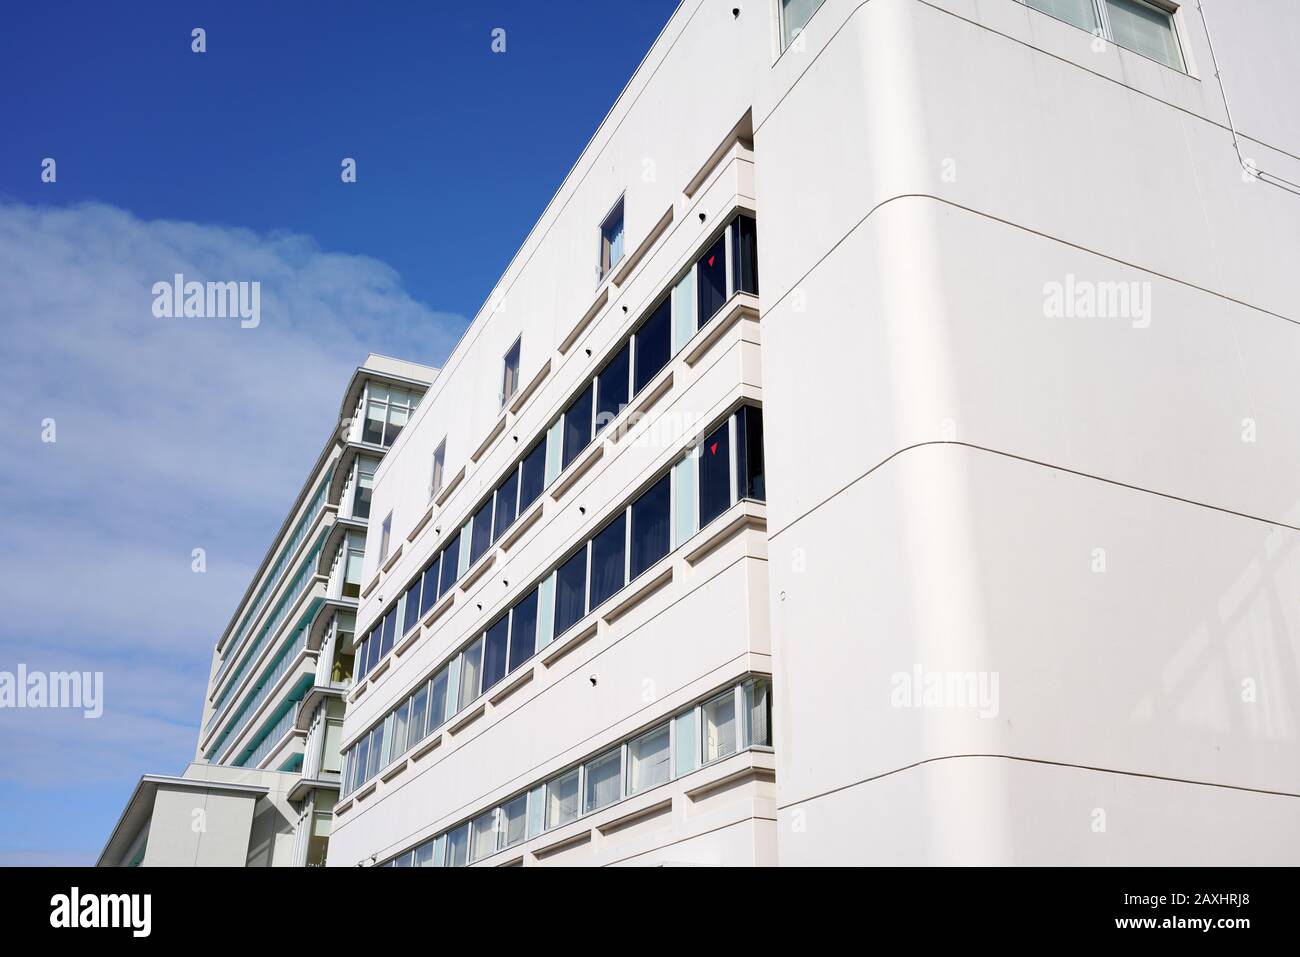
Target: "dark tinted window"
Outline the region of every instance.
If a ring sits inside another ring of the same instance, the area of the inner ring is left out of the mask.
[[[538,594],[535,589],[514,606],[512,614],[508,670],[512,672],[535,653]]]
[[[563,444],[563,453],[562,466],[566,467],[591,442],[592,388],[589,384],[564,413]]]
[[[590,607],[595,608],[623,587],[625,579],[626,511],[592,539]]]
[[[438,595],[438,584],[439,562],[437,558],[427,567],[423,575],[421,606],[421,615],[427,613],[436,602]]]
[[[765,501],[765,482],[762,434],[762,410],[755,407],[742,407],[737,413],[737,429],[738,441],[737,458],[738,494],[742,497]]]
[[[635,333],[635,359],[634,394],[638,393],[669,361],[671,348],[671,297],[665,299]]]
[[[483,555],[491,544],[492,536],[492,501],[490,497],[473,516],[471,531],[471,544],[469,562],[471,566]]]
[[[585,612],[586,568],[586,550],[585,545],[559,568],[557,573],[555,605],[555,625],[554,632],[557,637],[583,617]]]
[[[418,577],[407,591],[403,623],[403,634],[410,631],[419,620],[420,594],[421,581]]]
[[[517,468],[498,488],[496,495],[496,506],[493,537],[494,541],[502,535],[516,519],[516,507],[519,483],[519,472]]]
[[[758,290],[756,226],[755,220],[747,216],[741,216],[731,224],[733,254],[735,258],[733,268],[733,287],[738,291],[748,292],[756,295]]]
[[[440,595],[445,595],[454,585],[459,576],[459,532],[448,543],[441,553],[440,587],[439,591]]]
[[[392,648],[396,632],[397,620],[397,611],[395,606],[390,609],[383,622],[382,644],[378,661],[380,660],[390,652]]]
[[[619,414],[626,405],[629,397],[629,347],[626,343],[606,366],[598,377],[598,393],[595,429],[598,434]]]
[[[519,512],[523,512],[540,496],[544,488],[545,474],[546,442],[543,438],[523,460],[521,472],[519,502]]]
[[[432,731],[445,721],[447,701],[447,670],[444,666],[433,678],[430,684],[428,728]]]
[[[730,506],[730,471],[729,426],[725,420],[702,444],[699,463],[699,522],[701,529]]]
[[[670,551],[670,476],[665,475],[633,504],[631,510],[631,577],[635,578]]]
[[[506,675],[509,619],[507,615],[502,617],[488,630],[484,646],[482,689],[485,691],[502,679]]]
[[[698,316],[698,325],[702,327],[721,307],[726,299],[726,278],[725,233],[714,244],[697,262]]]

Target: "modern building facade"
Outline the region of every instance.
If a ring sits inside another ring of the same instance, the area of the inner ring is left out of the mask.
[[[339,427],[332,432],[236,611],[216,645],[195,758],[180,777],[146,775],[138,785],[100,858],[100,865],[324,866],[333,806],[339,792],[343,697],[353,680],[355,622],[374,473],[437,374],[436,369],[372,354],[351,378],[339,409]]]
[[[1293,54],[1300,12],[1289,0],[683,0],[373,473],[370,512],[351,615],[351,684],[312,706],[330,734],[340,713],[338,795],[328,794],[329,843],[298,857],[335,866],[982,864],[1268,864],[1300,861],[1300,781],[1291,758],[1300,728],[1300,499],[1300,419],[1292,383],[1300,356],[1300,69]],[[259,768],[292,767],[293,748],[219,718],[227,637],[220,647],[199,759],[219,764],[266,747]]]

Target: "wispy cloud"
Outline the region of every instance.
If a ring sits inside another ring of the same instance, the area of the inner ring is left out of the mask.
[[[100,203],[55,209],[0,203],[0,348],[11,411],[0,420],[0,489],[7,511],[0,551],[0,668],[105,671],[105,712],[97,722],[75,713],[0,711],[0,814],[12,820],[35,816],[37,827],[20,829],[31,857],[97,850],[136,777],[144,771],[176,772],[191,758],[211,649],[336,421],[339,399],[349,373],[371,350],[438,365],[465,325],[464,317],[432,310],[408,297],[396,272],[372,258],[322,251],[309,237],[183,222],[147,221]],[[197,281],[260,281],[261,323],[246,330],[234,319],[158,319],[152,314],[152,285],[178,273]],[[31,796],[43,789],[81,794],[85,813],[69,828],[67,805],[50,821]],[[191,551],[205,549],[208,572],[191,572]],[[0,835],[7,859],[19,853],[6,826]],[[54,419],[57,442],[42,442],[42,421]],[[60,832],[45,841],[41,828]]]

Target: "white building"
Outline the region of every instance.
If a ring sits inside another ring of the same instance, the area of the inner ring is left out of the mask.
[[[341,731],[342,781],[327,848],[329,865],[1292,864],[1300,857],[1300,775],[1293,760],[1300,720],[1300,503],[1292,487],[1299,470],[1300,262],[1300,8],[1288,0],[683,0],[377,469],[356,620],[356,667]]]
[[[332,810],[339,788],[343,695],[352,684],[355,620],[374,471],[410,417],[438,370],[372,354],[352,377],[342,400],[339,426],[331,434],[231,620],[216,645],[195,758],[181,776],[143,776],[100,857],[100,866],[321,866],[325,863]]]

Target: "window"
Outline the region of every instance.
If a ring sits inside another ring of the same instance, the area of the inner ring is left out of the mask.
[[[1100,24],[1094,0],[1026,0],[1029,6],[1087,31],[1100,34]]]
[[[374,777],[382,767],[382,756],[384,736],[384,727],[382,723],[370,731],[370,749],[367,779]]]
[[[597,607],[623,587],[625,579],[626,512],[623,512],[592,539],[591,564],[590,608]]]
[[[701,327],[708,322],[725,303],[727,296],[727,277],[725,243],[725,232],[717,240],[696,263],[698,307],[698,322]]]
[[[421,741],[425,736],[429,726],[428,719],[428,704],[429,684],[420,685],[420,687],[410,699],[410,715],[409,738],[410,744],[413,745]]]
[[[440,566],[439,557],[437,555],[423,573],[421,587],[421,597],[419,614],[423,616],[431,610],[438,598],[438,579]]]
[[[738,497],[766,501],[762,435],[762,412],[760,408],[747,406],[739,409],[736,414]]]
[[[394,760],[404,754],[407,748],[407,734],[409,714],[409,701],[404,701],[394,712],[394,718],[392,727],[391,754]]]
[[[624,204],[621,197],[601,225],[600,269],[599,276],[602,280],[608,273],[622,258],[624,251]]]
[[[356,746],[355,751],[354,779],[353,789],[359,788],[369,777],[369,770],[368,761],[370,737],[369,734],[360,740]]]
[[[583,547],[558,569],[556,580],[555,619],[555,635],[558,636],[575,624],[586,614],[587,549]]]
[[[585,782],[584,813],[588,813],[610,805],[621,799],[621,749],[616,749],[586,764],[585,770]]]
[[[519,483],[519,469],[514,469],[509,476],[498,488],[495,494],[495,513],[493,535],[493,541],[499,539],[515,520]]]
[[[516,339],[504,357],[504,363],[501,398],[502,407],[516,395],[519,385],[521,337]]]
[[[484,641],[482,690],[487,691],[505,676],[507,669],[509,618],[508,614],[502,616],[486,633]]]
[[[579,775],[578,768],[554,779],[546,785],[546,828],[550,829],[569,823],[578,817]]]
[[[405,602],[403,620],[402,633],[405,634],[411,631],[419,621],[420,611],[420,600],[421,578],[417,577],[413,583],[407,590],[405,594]]]
[[[399,389],[390,389],[371,383],[367,387],[367,395],[362,434],[362,442],[387,447],[394,442],[408,421],[410,413],[419,401],[415,394]]]
[[[540,497],[545,485],[546,451],[546,441],[543,437],[521,462],[519,486],[519,503],[518,510],[520,515]]]
[[[791,44],[821,5],[822,0],[780,0],[780,11],[782,46],[783,50]]]
[[[428,730],[432,731],[441,725],[446,717],[448,685],[448,669],[444,667],[437,672],[429,683],[429,705]]]
[[[702,708],[703,724],[702,731],[703,759],[706,764],[732,754],[737,750],[735,693],[734,688],[706,703]]]
[[[597,435],[613,421],[626,406],[629,398],[630,346],[625,344],[600,373],[597,379],[597,398],[595,428]]]
[[[747,725],[747,745],[769,747],[772,743],[771,730],[771,683],[764,679],[755,679],[744,684]]]
[[[369,519],[374,481],[374,474],[379,462],[375,460],[363,458],[357,458],[357,486],[353,501],[352,513],[354,518],[363,519]]]
[[[631,545],[630,568],[631,578],[634,579],[666,555],[670,549],[670,523],[671,475],[665,475],[631,505]]]
[[[459,703],[462,708],[479,696],[483,653],[483,641],[481,637],[462,654],[460,692]]]
[[[502,805],[501,810],[500,848],[504,849],[520,842],[526,837],[527,806],[528,800],[526,793]]]
[[[511,673],[535,653],[538,603],[538,593],[536,588],[514,606],[511,612],[510,639],[508,669]]]
[[[732,289],[758,295],[757,255],[756,222],[752,217],[740,215],[729,226],[732,239],[733,266]]]
[[[628,746],[628,793],[633,794],[667,782],[670,778],[671,767],[670,760],[670,726],[666,724],[630,742]]]
[[[430,497],[431,501],[442,490],[444,479],[446,444],[445,437],[439,444],[433,455],[430,489]]]
[[[699,739],[696,730],[695,710],[691,709],[674,719],[675,731],[675,775],[679,777],[694,771],[698,763]]]
[[[376,663],[389,653],[393,647],[396,631],[397,610],[395,604],[388,612],[383,621],[382,641],[379,654]]]
[[[1106,0],[1109,22],[1117,45],[1155,60],[1182,72],[1185,67],[1171,14],[1141,0]]]
[[[724,421],[712,434],[706,437],[699,450],[699,527],[703,528],[720,515],[731,505],[731,459],[729,449],[730,421]]]
[[[562,467],[567,467],[590,443],[592,436],[593,388],[589,383],[564,412]]]
[[[459,532],[447,542],[440,554],[441,569],[440,573],[439,594],[444,596],[454,586],[459,576]]]
[[[346,551],[344,577],[341,594],[345,598],[359,598],[361,587],[364,552],[362,548],[352,547],[350,543]]]
[[[434,841],[428,841],[416,848],[414,852],[412,866],[417,867],[428,867],[435,866],[434,861]]]
[[[495,808],[473,820],[471,828],[471,838],[470,861],[476,861],[491,855],[496,849]]]
[[[665,298],[650,316],[644,321],[635,334],[635,362],[633,394],[639,393],[668,362],[671,355],[671,296]]]
[[[390,512],[382,523],[378,557],[379,564],[382,564],[387,558],[390,539],[391,535],[392,517],[392,512]]]
[[[469,562],[471,566],[486,552],[492,541],[493,500],[490,496],[473,516],[471,530],[471,541]]]
[[[448,834],[447,838],[446,867],[462,867],[468,863],[469,837],[469,824],[463,824]]]

